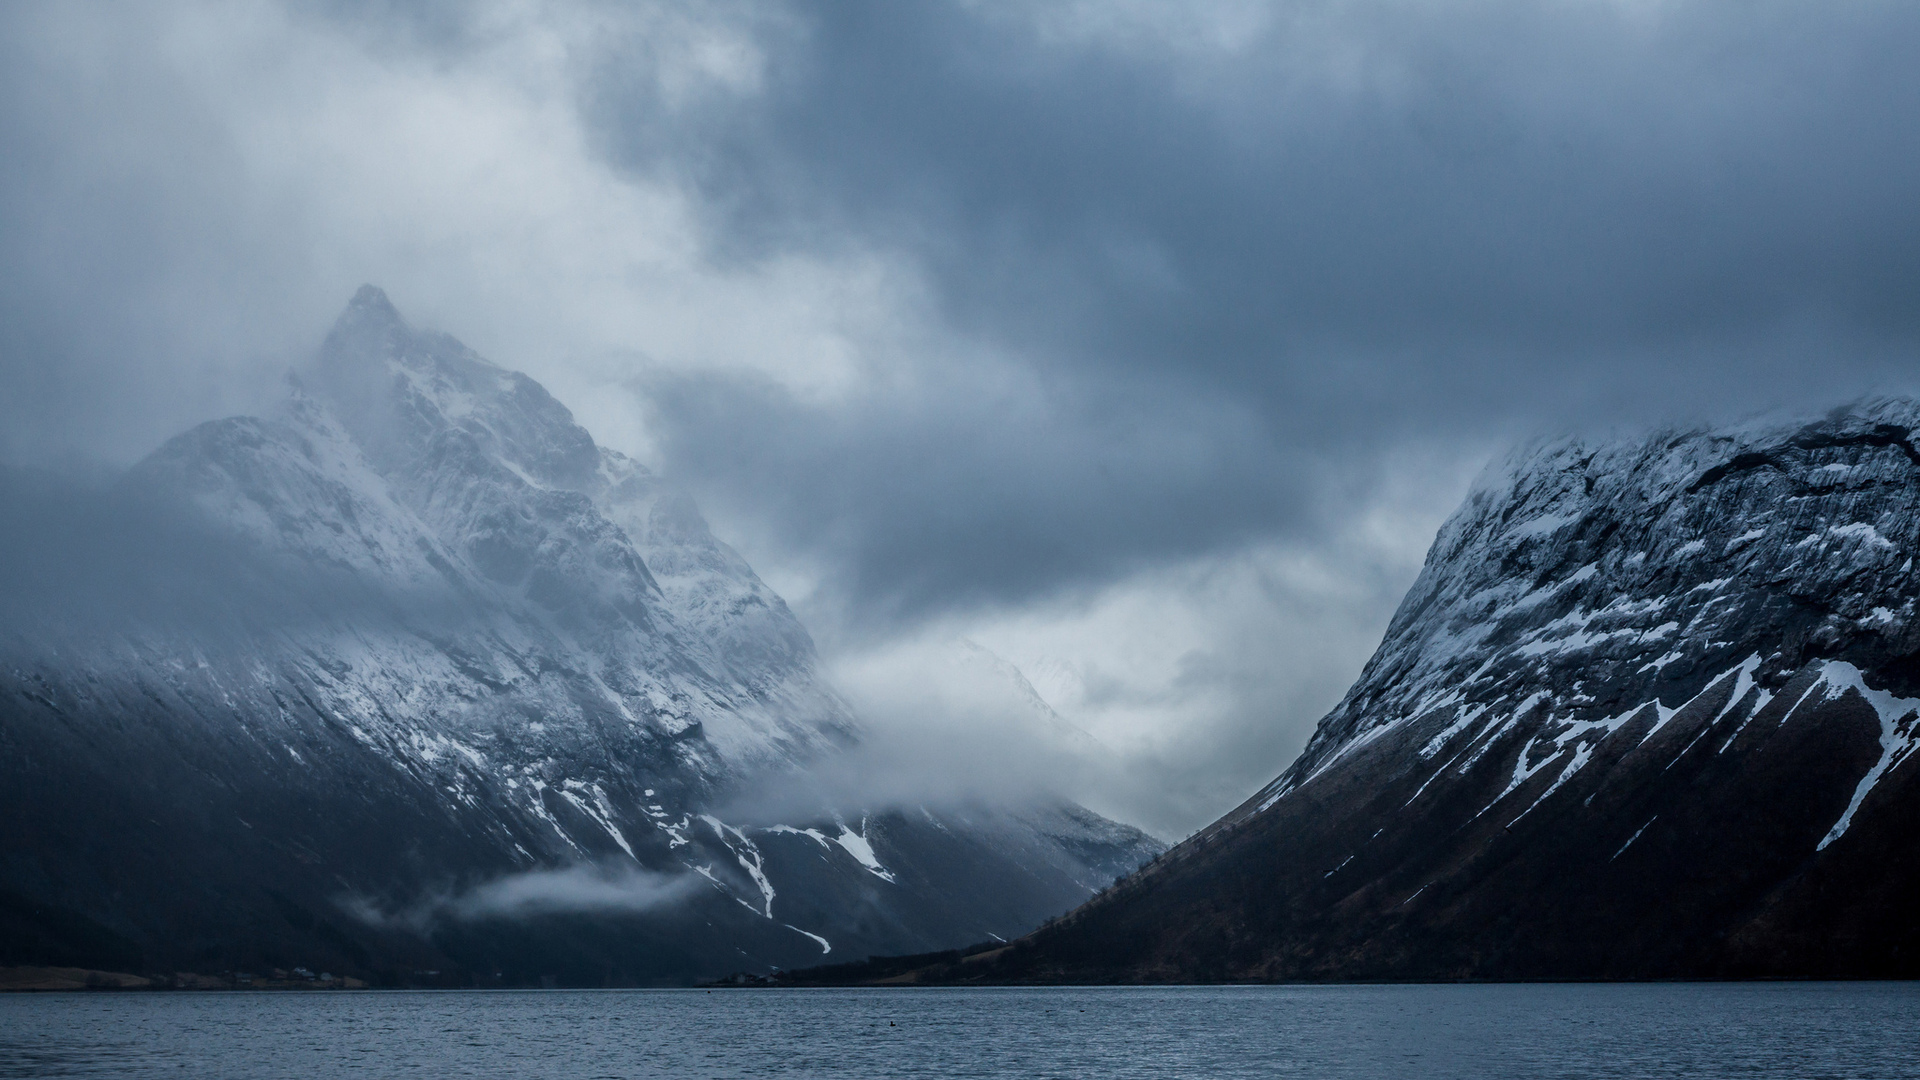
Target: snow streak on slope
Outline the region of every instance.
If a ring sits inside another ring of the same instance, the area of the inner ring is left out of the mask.
[[[1864,800],[1885,775],[1912,754],[1917,742],[1916,719],[1920,714],[1920,699],[1903,699],[1886,692],[1868,687],[1858,669],[1844,662],[1833,662],[1825,666],[1822,675],[1823,689],[1827,697],[1836,697],[1849,691],[1857,693],[1872,706],[1881,724],[1880,743],[1883,752],[1857,786],[1844,813],[1817,846],[1823,850],[1844,835]]]

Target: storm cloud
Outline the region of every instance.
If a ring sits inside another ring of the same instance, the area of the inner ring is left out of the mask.
[[[863,601],[889,597],[908,612],[979,600],[1017,600],[1064,579],[1109,577],[1131,559],[1179,558],[1276,530],[1325,528],[1329,494],[1365,489],[1376,453],[1418,438],[1712,415],[1782,403],[1836,401],[1873,387],[1908,384],[1920,318],[1920,145],[1914,126],[1920,83],[1906,57],[1920,40],[1920,17],[1904,6],[1720,8],[1685,4],[1432,5],[1407,4],[1051,11],[1018,17],[967,6],[835,6],[770,57],[762,93],[663,134],[651,95],[626,89],[613,63],[597,79],[591,114],[616,158],[632,170],[686,176],[705,193],[731,251],[858,243],[900,253],[925,274],[941,325],[966,344],[933,370],[823,409],[739,382],[674,384],[656,419],[682,467],[755,485],[743,501],[776,509],[783,532],[846,555],[840,584]]]
[[[16,466],[118,468],[189,424],[266,400],[361,281],[379,282],[414,316],[543,381],[599,438],[674,475],[798,609],[853,685],[881,686],[926,645],[968,636],[1018,664],[1053,706],[1115,751],[1109,807],[1170,835],[1199,824],[1279,769],[1364,660],[1438,523],[1490,452],[1533,433],[1706,420],[1777,407],[1817,411],[1865,393],[1913,391],[1920,339],[1920,13],[1910,5],[1571,0],[1561,3],[1218,3],[1194,4],[203,4],[133,12],[15,3],[0,15],[0,420],[0,455]]]

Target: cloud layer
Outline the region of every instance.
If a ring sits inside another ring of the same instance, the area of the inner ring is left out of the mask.
[[[606,75],[590,115],[634,175],[683,177],[731,246],[751,251],[868,248],[896,253],[925,275],[947,350],[842,402],[802,403],[775,389],[702,375],[667,394],[654,426],[679,463],[776,515],[783,536],[815,545],[864,612],[1022,598],[1063,579],[1107,580],[1131,559],[1178,559],[1281,531],[1320,532],[1353,510],[1340,494],[1369,489],[1379,456],[1420,438],[1702,415],[1908,384],[1920,317],[1920,213],[1907,195],[1920,180],[1919,79],[1904,58],[1920,38],[1920,17],[1896,5],[1829,11],[1779,4],[1733,14],[1709,5],[1588,3],[1549,5],[1314,4],[1196,10],[1173,22],[1057,13],[1041,22],[946,5],[840,7],[767,61],[763,92],[662,135],[653,98]]]
[[[206,3],[112,12],[21,2],[0,13],[0,459],[15,465],[125,464],[193,421],[256,407],[361,281],[380,282],[410,314],[543,381],[603,440],[673,472],[803,613],[851,681],[962,635],[1016,661],[1056,707],[1118,754],[1106,803],[1169,834],[1199,825],[1280,766],[1358,666],[1475,461],[1525,432],[1703,418],[1915,388],[1920,335],[1920,11],[1904,3],[1720,5],[1663,0],[1496,3],[894,4],[364,3],[313,6]]]

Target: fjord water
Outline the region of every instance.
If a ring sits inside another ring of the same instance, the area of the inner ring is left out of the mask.
[[[1920,1077],[1920,983],[1592,984],[1002,989],[89,994],[15,995],[0,999],[0,1076],[385,1077],[1099,1077]]]

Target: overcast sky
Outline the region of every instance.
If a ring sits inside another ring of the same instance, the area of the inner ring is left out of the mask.
[[[0,461],[56,469],[124,466],[191,422],[261,407],[361,282],[382,284],[405,313],[543,381],[600,439],[677,477],[811,626],[844,685],[886,725],[933,723],[902,689],[951,642],[969,638],[1018,665],[1053,707],[1112,751],[1076,793],[1169,838],[1201,825],[1282,769],[1367,657],[1436,527],[1489,453],[1528,435],[1712,419],[1780,405],[1819,408],[1920,380],[1920,5],[1579,0],[1541,3],[497,3],[0,5]]]

